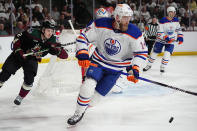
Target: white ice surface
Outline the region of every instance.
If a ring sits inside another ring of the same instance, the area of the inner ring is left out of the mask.
[[[25,98],[20,106],[14,106],[13,101],[18,94],[18,93],[23,82],[23,72],[20,70],[6,82],[0,90],[0,131],[197,131],[197,96],[193,96],[188,94],[163,87],[153,84],[141,81],[137,84],[130,83],[125,80],[121,83],[117,84],[123,88],[123,94],[109,94],[97,105],[88,109],[82,121],[76,126],[71,128],[67,128],[66,121],[74,112],[77,98],[77,92],[70,93],[59,96],[44,97],[35,95],[33,95],[35,91],[38,79],[46,67],[47,64],[40,64],[37,78],[36,76],[34,87],[27,97]],[[159,70],[161,58],[158,58],[150,71],[143,73],[142,77],[157,81],[183,89],[197,92],[197,56],[173,56],[169,63],[167,72],[161,76]],[[67,66],[68,72],[65,76],[65,78],[68,82],[68,88],[79,88],[80,84],[80,69],[75,62],[70,61]],[[175,117],[172,123],[168,123],[170,117]]]

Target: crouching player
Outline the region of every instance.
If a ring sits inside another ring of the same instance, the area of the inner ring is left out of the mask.
[[[77,106],[74,115],[68,119],[67,123],[70,125],[74,125],[79,122],[82,118],[86,110],[93,95],[95,90],[100,94],[104,96],[109,92],[116,82],[119,77],[121,73],[119,72],[126,68],[129,74],[127,78],[128,80],[136,83],[138,81],[140,70],[144,65],[147,57],[147,48],[145,45],[144,39],[140,30],[134,25],[130,23],[133,12],[130,7],[126,4],[118,4],[115,9],[114,13],[113,18],[105,18],[97,19],[89,24],[86,29],[82,31],[80,35],[77,39],[77,49],[76,56],[78,60],[78,64],[83,67],[88,68],[86,74],[86,79],[81,86],[79,94],[77,101]],[[91,57],[89,57],[88,48],[88,43],[92,43],[95,44],[96,48]]]

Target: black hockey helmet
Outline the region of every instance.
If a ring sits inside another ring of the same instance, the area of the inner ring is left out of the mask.
[[[43,22],[42,27],[43,28],[47,28],[54,29],[55,27],[55,21],[51,19],[52,20],[47,20]]]

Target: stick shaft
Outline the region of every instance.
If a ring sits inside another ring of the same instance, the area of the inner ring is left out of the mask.
[[[46,49],[38,52],[32,52],[24,54],[23,56],[27,56],[32,55],[38,53],[40,53],[48,51],[50,49]]]
[[[69,43],[61,44],[61,46],[66,46],[76,44],[76,42],[71,42]]]
[[[71,28],[77,38],[77,34],[74,28],[71,20],[68,20],[69,24],[70,24]]]
[[[166,84],[151,80],[141,77],[139,77],[139,79],[144,81],[158,85],[169,88],[179,91],[189,94],[197,96],[197,93],[195,92],[190,91],[182,89],[172,86]],[[101,66],[101,68],[106,70],[110,70],[114,72],[119,72],[124,75],[128,76],[130,74],[120,71],[118,71],[111,69]],[[92,63],[90,65],[95,67],[99,67],[97,66],[99,65]]]

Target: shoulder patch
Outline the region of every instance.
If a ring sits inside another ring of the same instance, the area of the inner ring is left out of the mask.
[[[128,29],[126,33],[127,34],[134,38],[134,39],[138,39],[141,35],[142,37],[142,33],[138,27],[133,24],[130,23]]]
[[[101,19],[97,19],[94,21],[96,26],[97,27],[103,28],[101,27],[105,28],[109,28],[112,29],[112,23],[113,19],[111,18],[99,18]]]

